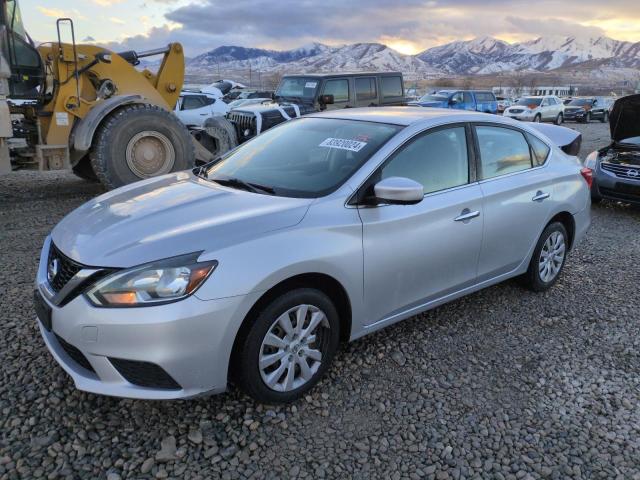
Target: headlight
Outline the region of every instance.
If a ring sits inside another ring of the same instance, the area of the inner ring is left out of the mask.
[[[172,302],[182,299],[192,294],[216,268],[218,261],[196,262],[200,253],[196,253],[154,262],[114,273],[100,280],[86,292],[86,296],[96,307],[132,307],[154,305]]]

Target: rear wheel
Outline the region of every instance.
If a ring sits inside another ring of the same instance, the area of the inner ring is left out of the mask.
[[[587,112],[585,116],[585,118],[584,122],[586,123],[590,123],[591,121],[591,112]]]
[[[563,115],[562,113],[559,113],[554,122],[555,125],[560,125],[562,124],[564,120]]]
[[[568,250],[568,237],[567,232],[563,224],[559,222],[555,222],[548,225],[543,232],[539,239],[533,254],[527,271],[522,278],[526,286],[533,291],[540,292],[547,290],[556,282],[563,268]]]
[[[314,386],[326,371],[331,363],[339,342],[339,318],[335,307],[329,298],[322,292],[315,289],[301,288],[284,294],[276,298],[259,314],[247,333],[239,342],[233,366],[239,386],[247,393],[259,402],[272,403],[290,402],[297,399]]]
[[[609,116],[608,112],[604,112],[603,117],[602,115],[601,122],[603,123],[607,123],[609,120]]]
[[[192,141],[187,129],[172,113],[157,106],[146,104],[138,104],[125,107],[108,116],[96,133],[90,155],[92,167],[98,179],[109,189],[116,188],[140,180],[172,172],[188,169],[194,165],[194,151]]]

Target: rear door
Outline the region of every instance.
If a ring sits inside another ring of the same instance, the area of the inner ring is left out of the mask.
[[[478,268],[478,282],[484,281],[512,271],[521,264],[535,244],[539,235],[543,228],[550,212],[553,192],[549,170],[533,153],[526,135],[520,129],[492,124],[478,124],[474,126],[475,142],[478,154],[479,184],[483,194],[484,232]]]
[[[423,201],[415,205],[385,205],[363,206],[358,209],[363,225],[364,279],[366,314],[368,325],[474,284],[482,236],[481,191],[474,177],[473,163],[467,146],[471,144],[471,131],[462,124],[454,124],[427,131],[412,138],[386,161],[363,188],[367,191],[379,180],[390,177],[406,177],[423,184],[425,195]]]

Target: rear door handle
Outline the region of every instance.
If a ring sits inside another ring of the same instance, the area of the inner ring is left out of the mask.
[[[454,221],[459,222],[461,221],[464,222],[468,221],[480,215],[480,211],[470,211],[469,209],[465,208],[461,213],[460,215],[454,218]]]
[[[541,191],[538,191],[534,197],[533,196],[532,201],[540,202],[550,197],[550,195],[549,193],[545,193]]]

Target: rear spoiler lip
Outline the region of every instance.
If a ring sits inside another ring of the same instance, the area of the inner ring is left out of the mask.
[[[555,145],[568,155],[573,156],[578,156],[581,147],[582,139],[582,134],[575,130],[565,127],[555,125],[539,123],[530,123],[529,126],[545,136]]]

